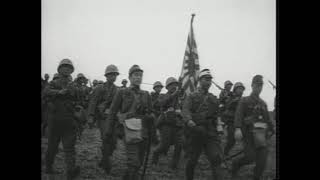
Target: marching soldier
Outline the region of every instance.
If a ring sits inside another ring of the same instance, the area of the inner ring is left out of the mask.
[[[254,179],[259,180],[262,176],[262,174],[265,168],[268,151],[266,145],[266,139],[274,132],[272,123],[270,120],[266,103],[259,96],[262,90],[263,86],[263,78],[260,74],[253,77],[251,86],[252,88],[252,93],[248,96],[241,99],[238,105],[235,116],[235,136],[236,140],[240,140],[243,135],[244,149],[244,156],[238,160],[234,161],[232,165],[232,177],[235,178],[239,169],[244,165],[249,164],[255,162],[256,164],[254,171]]]
[[[157,126],[160,130],[160,143],[158,147],[154,150],[152,162],[153,164],[157,164],[159,159],[160,154],[165,154],[168,150],[173,141],[174,147],[174,152],[172,160],[170,164],[170,169],[176,169],[179,161],[183,143],[183,122],[181,114],[181,105],[179,99],[179,91],[178,87],[179,83],[175,78],[169,77],[166,82],[166,89],[169,91],[165,95],[161,96],[158,100],[161,107],[162,112],[159,119]]]
[[[59,78],[52,81],[49,85],[44,91],[44,95],[50,99],[51,104],[49,107],[49,111],[50,115],[48,121],[48,147],[46,157],[46,173],[52,174],[57,172],[53,170],[54,159],[56,154],[57,154],[59,142],[62,141],[64,151],[65,155],[65,160],[67,171],[67,180],[72,179],[76,177],[80,172],[80,167],[75,165],[76,161],[75,156],[76,152],[75,149],[77,128],[76,119],[74,115],[75,109],[74,105],[77,100],[75,94],[75,89],[71,83],[69,76],[74,70],[74,67],[72,63],[69,59],[63,59],[60,63],[57,69],[59,74]]]
[[[95,79],[95,81],[94,79],[92,85],[93,83],[93,90],[98,84],[98,80]]]
[[[47,86],[49,82],[48,83],[49,77],[48,73],[47,75],[46,73],[44,76],[45,79],[43,80],[42,78],[41,86],[42,84],[41,88],[42,86],[41,90],[42,90]]]
[[[138,180],[138,171],[142,164],[146,149],[149,149],[146,145],[147,139],[150,133],[150,124],[152,124],[151,107],[151,98],[148,92],[140,89],[140,86],[142,82],[143,71],[138,65],[134,65],[130,68],[129,73],[130,87],[120,89],[117,93],[112,103],[110,110],[110,115],[108,121],[108,127],[106,133],[107,136],[112,136],[112,131],[114,126],[117,121],[117,113],[120,112],[119,117],[119,121],[123,124],[124,128],[125,141],[127,160],[127,165],[128,169],[123,177],[124,180]]]
[[[221,141],[217,129],[217,118],[219,111],[219,103],[217,98],[213,94],[208,92],[211,85],[212,77],[211,72],[207,69],[203,69],[199,74],[199,80],[200,86],[197,91],[192,93],[184,100],[183,104],[182,115],[184,120],[186,124],[186,133],[187,153],[188,153],[185,172],[187,180],[192,180],[194,176],[194,169],[197,163],[198,159],[203,149],[206,154],[211,166],[213,179],[221,179],[221,170],[222,154]]]
[[[224,87],[224,88],[220,93],[219,97],[220,107],[222,107],[222,111],[226,110],[225,109],[224,107],[225,107],[226,100],[231,97],[232,93],[231,91],[233,84],[231,81],[227,80],[226,82],[225,80]]]
[[[105,76],[107,80],[105,84],[99,85],[95,88],[90,101],[88,111],[88,122],[90,127],[92,127],[94,123],[95,118],[98,122],[98,126],[100,130],[102,145],[101,150],[102,154],[102,158],[99,163],[99,167],[101,167],[108,175],[111,171],[111,167],[110,157],[115,149],[116,147],[117,139],[115,133],[110,136],[105,136],[107,129],[107,121],[109,114],[110,107],[112,100],[116,93],[118,88],[114,83],[116,79],[119,74],[118,68],[114,65],[110,65],[106,67]]]
[[[161,94],[160,93],[163,87],[162,83],[160,81],[156,81],[153,85],[154,92],[151,92],[151,96],[152,106],[154,117],[154,121],[152,129],[152,140],[153,144],[157,145],[159,142],[157,136],[156,129],[155,125],[158,118],[160,114],[160,107],[158,99]]]
[[[234,134],[235,130],[234,125],[234,118],[236,109],[239,102],[245,89],[244,85],[240,82],[236,82],[233,88],[233,93],[231,97],[227,100],[226,105],[226,110],[223,114],[224,119],[226,120],[227,130],[227,141],[226,145],[224,149],[224,155],[227,156],[229,152],[234,145],[235,143]]]

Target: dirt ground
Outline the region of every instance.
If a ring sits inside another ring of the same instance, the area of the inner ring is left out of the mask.
[[[97,163],[101,157],[100,146],[101,145],[100,134],[97,128],[92,129],[85,129],[82,136],[82,140],[77,142],[76,148],[77,154],[77,163],[81,168],[81,172],[77,180],[120,180],[126,168],[126,156],[124,150],[124,143],[120,140],[118,140],[117,148],[112,157],[113,165],[111,175],[106,175],[97,165]],[[168,153],[168,156],[163,156],[160,158],[158,166],[150,166],[147,171],[146,180],[184,180],[184,170],[185,160],[182,155],[179,167],[176,171],[173,171],[168,168],[168,163],[172,156],[173,148],[171,147]],[[62,150],[62,146],[60,143],[59,152],[56,157],[54,168],[62,173],[54,176],[48,176],[45,172],[45,154],[47,147],[47,138],[41,138],[41,148],[42,152],[41,157],[41,174],[42,180],[52,179],[59,180],[65,180],[65,172],[64,155]],[[269,155],[266,169],[264,175],[264,180],[274,179],[276,172],[276,153],[275,146],[276,148],[275,134],[269,141]],[[205,155],[202,154],[198,162],[198,164],[195,170],[195,176],[194,180],[205,180],[210,179],[210,174],[211,174],[208,161],[205,159]],[[239,180],[249,180],[252,175],[254,165],[243,166],[239,172],[240,176]],[[235,147],[231,150],[230,154],[233,154],[241,150],[241,143],[237,143]],[[230,173],[225,169],[225,180],[230,180]],[[230,166],[232,162],[228,161],[226,165]],[[225,137],[223,137],[223,145],[225,142]],[[151,154],[150,152],[149,163],[151,160]],[[152,147],[153,150],[156,147]]]

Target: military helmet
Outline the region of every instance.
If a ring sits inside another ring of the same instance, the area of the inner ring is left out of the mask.
[[[105,70],[105,75],[109,74],[110,73],[116,73],[118,76],[119,74],[118,68],[114,65],[112,64],[110,65],[108,65]]]
[[[98,82],[99,81],[95,79],[94,81],[93,79],[93,84],[97,84]]]
[[[80,73],[77,75],[77,78],[85,78],[84,74]]]
[[[230,80],[226,80],[228,81],[225,81],[224,86],[226,86],[230,84],[233,85],[233,84]]]
[[[255,75],[252,80],[252,84],[263,84],[263,76],[261,75]]]
[[[129,70],[129,75],[130,77],[132,73],[138,71],[143,72],[143,70],[137,65],[133,65]]]
[[[63,65],[67,65],[71,66],[72,70],[71,74],[72,72],[73,74],[74,68],[72,61],[68,59],[64,59],[62,60],[61,60],[57,69],[59,73],[59,68]]]
[[[156,81],[153,85],[153,89],[158,86],[159,86],[163,87],[162,83],[160,81]]]
[[[202,69],[204,70],[200,71],[199,75],[199,79],[204,76],[208,76],[212,78],[213,78],[211,74],[209,69]]]
[[[97,84],[101,84],[105,83],[101,80],[97,82],[99,83]]]
[[[169,77],[166,81],[166,89],[167,87],[167,86],[173,83],[179,83],[176,78],[173,77]]]
[[[57,79],[58,77],[59,79],[59,74],[57,73],[55,73],[53,77],[53,80]]]
[[[244,85],[240,82],[236,82],[233,88],[233,92],[234,90],[235,92],[236,88],[241,87],[244,89],[245,89]]]

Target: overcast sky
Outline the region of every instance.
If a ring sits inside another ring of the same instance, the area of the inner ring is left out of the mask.
[[[187,38],[190,27],[191,14],[196,13],[193,25],[199,55],[200,69],[209,68],[214,76],[214,80],[222,87],[225,80],[230,80],[234,83],[240,81],[247,87],[243,95],[248,95],[251,90],[250,84],[253,76],[259,74],[264,75],[265,85],[261,97],[267,102],[269,110],[273,110],[275,92],[266,80],[276,83],[276,9],[275,0],[42,0],[42,76],[47,72],[50,76],[50,80],[57,70],[58,62],[64,58],[70,58],[73,62],[75,67],[74,78],[80,72],[91,79],[105,80],[104,72],[107,65],[112,64],[118,66],[120,74],[115,84],[120,85],[122,79],[128,78],[128,70],[134,64],[138,64],[144,71],[143,83],[153,83],[158,80],[164,83],[169,76],[178,78],[180,74]],[[210,90],[213,94],[218,95],[220,91],[213,84]],[[152,86],[142,85],[142,89],[152,91]]]

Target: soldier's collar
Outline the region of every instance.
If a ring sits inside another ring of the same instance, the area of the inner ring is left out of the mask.
[[[137,92],[140,91],[140,86],[136,86],[130,85],[129,89],[130,89]]]
[[[210,92],[207,90],[205,90],[201,88],[198,88],[198,92],[202,94],[208,94]]]

